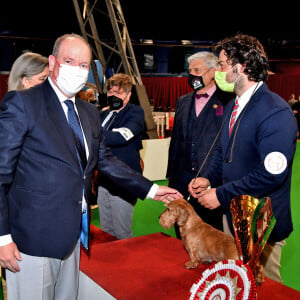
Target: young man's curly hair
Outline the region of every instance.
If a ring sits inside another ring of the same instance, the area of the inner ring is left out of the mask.
[[[239,63],[245,66],[244,73],[248,74],[248,79],[256,82],[261,81],[265,81],[268,77],[268,72],[269,68],[268,59],[263,47],[256,37],[240,34],[238,34],[233,37],[226,38],[218,43],[215,47],[216,52],[219,53],[224,50],[229,62],[234,66],[235,64]]]

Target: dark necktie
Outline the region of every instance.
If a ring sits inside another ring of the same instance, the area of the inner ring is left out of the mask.
[[[206,93],[201,93],[203,94],[195,94],[195,99],[197,100],[201,98],[205,98],[205,99],[209,97],[210,96]]]
[[[68,120],[70,127],[72,130],[73,135],[76,147],[77,153],[79,155],[79,159],[81,167],[82,167],[82,172],[83,170],[84,172],[87,161],[83,134],[80,124],[79,119],[76,112],[75,113],[74,105],[73,101],[69,100],[66,100],[65,102],[68,108]]]
[[[115,111],[113,111],[112,114],[108,120],[103,127],[103,129],[108,130],[110,129],[112,125],[117,114],[117,112]]]
[[[73,135],[76,147],[78,159],[79,160],[82,171],[83,172],[84,172],[86,165],[87,162],[86,153],[84,142],[83,132],[82,131],[77,113],[75,112],[74,105],[73,101],[69,100],[66,100],[65,103],[67,105],[68,109],[68,119],[69,125],[72,130]],[[88,206],[87,204],[87,208],[82,214],[81,228],[80,239],[83,246],[87,249],[88,249],[88,229],[89,225],[88,218]]]
[[[195,97],[195,105],[196,115],[198,116],[202,110],[204,106],[204,102],[202,101],[206,101],[206,99],[210,96],[206,93],[202,93],[204,94],[196,94]]]

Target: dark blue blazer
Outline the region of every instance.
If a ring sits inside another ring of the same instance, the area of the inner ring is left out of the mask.
[[[111,124],[108,130],[103,130],[106,144],[108,145],[112,153],[119,159],[128,165],[133,169],[142,174],[140,159],[140,154],[139,152],[142,147],[142,143],[141,141],[144,128],[144,112],[141,107],[128,103],[122,110],[118,112],[115,118]],[[119,197],[134,205],[137,201],[137,197],[132,193],[128,192],[121,187],[116,187],[109,178],[106,178],[100,174],[99,179],[99,184],[109,190],[111,194]],[[120,134],[121,133],[113,129],[119,129],[122,128],[126,128],[130,130],[133,135],[133,137],[127,140]],[[111,110],[106,110],[100,113],[101,123],[102,123]]]
[[[30,255],[46,257],[63,258],[69,254],[78,240],[80,232],[82,197],[84,189],[88,200],[90,195],[92,175],[95,168],[118,185],[129,191],[134,190],[137,197],[144,198],[152,185],[152,182],[146,179],[113,156],[105,143],[97,109],[92,105],[76,98],[76,105],[88,145],[89,155],[86,170],[81,171],[70,129],[58,98],[47,80],[43,83],[31,89],[18,92],[9,92],[0,103],[0,235],[11,234],[20,251]]]
[[[245,194],[260,198],[267,196],[271,198],[273,212],[277,220],[276,224],[270,237],[270,241],[279,241],[286,238],[291,232],[293,228],[291,216],[290,197],[290,191],[292,167],[296,145],[297,125],[292,111],[289,105],[280,97],[276,94],[270,91],[264,83],[255,93],[237,120],[229,138],[229,121],[234,102],[228,103],[226,108],[228,112],[227,117],[215,155],[207,173],[202,175],[209,179],[213,187],[217,187],[216,192],[221,205],[227,210],[229,224],[232,228],[231,217],[229,211],[230,202],[236,196]],[[287,163],[287,167],[281,174],[272,174],[272,172],[268,172],[265,166],[265,160],[267,155],[273,152],[280,152],[286,157]]]
[[[142,172],[141,168],[140,159],[140,152],[139,152],[142,148],[142,144],[141,140],[144,129],[144,112],[142,108],[138,106],[128,103],[123,109],[118,112],[113,122],[108,130],[104,130],[105,141],[114,155],[127,164],[132,168],[137,171]],[[133,135],[133,137],[127,140],[117,131],[113,129],[126,128],[130,130]],[[111,110],[105,110],[100,113],[101,124],[105,119]]]

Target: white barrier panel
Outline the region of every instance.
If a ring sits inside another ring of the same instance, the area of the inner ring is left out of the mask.
[[[152,181],[157,180],[162,180],[166,179],[166,174],[168,159],[168,153],[170,142],[170,137],[162,139],[148,139],[142,141],[143,145],[143,149],[140,150],[140,154],[144,164],[144,168],[143,175],[147,178]]]

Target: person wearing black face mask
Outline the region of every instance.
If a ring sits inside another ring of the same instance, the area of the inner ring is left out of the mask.
[[[123,107],[123,103],[124,103],[123,99],[120,98],[114,95],[112,95],[107,97],[108,101],[109,107],[112,111],[115,111],[121,109]]]
[[[179,98],[176,108],[174,122],[169,150],[169,155],[167,171],[167,176],[170,187],[176,187],[184,196],[186,200],[189,195],[188,190],[188,184],[197,174],[207,156],[206,162],[202,168],[203,171],[210,161],[214,151],[214,147],[210,150],[221,126],[223,113],[223,105],[231,98],[231,93],[225,93],[218,89],[215,83],[214,78],[215,70],[218,66],[218,58],[211,52],[202,51],[194,54],[188,57],[188,83],[194,91]],[[201,206],[196,199],[192,198],[190,202],[202,219],[213,226],[222,230],[222,213],[219,209],[212,211]],[[180,237],[177,226],[175,226],[176,236]]]
[[[132,83],[130,77],[125,74],[116,74],[107,80],[107,101],[110,109],[102,111],[100,115],[106,143],[110,148],[113,154],[132,168],[138,172],[142,173],[139,150],[143,147],[141,141],[144,128],[144,112],[141,107],[129,103],[131,95]],[[118,188],[107,179],[101,177],[99,180],[98,195],[97,202],[99,207],[100,221],[102,230],[115,236],[119,239],[129,238],[133,235],[131,227],[134,208],[137,198]]]
[[[203,77],[206,73],[210,71],[210,69],[206,71],[205,74],[198,76],[200,75],[195,75],[191,73],[188,74],[188,82],[190,86],[194,91],[198,91],[204,88],[205,86],[203,79]],[[197,67],[196,70],[192,70],[191,68],[191,72],[197,72]]]

